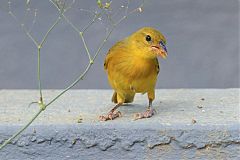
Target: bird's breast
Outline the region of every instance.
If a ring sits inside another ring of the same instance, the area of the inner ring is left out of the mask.
[[[154,88],[156,83],[157,77],[156,65],[156,61],[151,59],[144,59],[128,56],[122,56],[109,61],[109,66],[107,71],[108,75],[108,78],[111,85],[114,89],[130,90],[138,93],[141,92],[141,93],[146,92]]]

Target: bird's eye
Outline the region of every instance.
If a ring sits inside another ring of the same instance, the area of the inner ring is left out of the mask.
[[[149,41],[147,42],[151,41],[151,36],[149,35],[146,36],[146,41]]]

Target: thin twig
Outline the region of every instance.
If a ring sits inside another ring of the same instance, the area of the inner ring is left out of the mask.
[[[38,60],[37,68],[37,72],[38,82],[38,86],[40,97],[40,102],[43,102],[42,88],[41,85],[41,73],[40,75],[41,71],[40,73],[41,69],[41,62],[40,64],[41,60],[40,62],[41,58],[40,56],[41,56],[40,50],[41,52],[41,47],[38,47],[38,51],[37,62]]]
[[[95,14],[94,18],[83,28],[81,32],[84,33],[96,20],[99,16],[101,14]]]
[[[34,12],[34,17],[32,22],[31,27],[30,26],[28,31],[30,34],[36,22],[37,14],[37,9],[35,9]]]
[[[125,19],[126,19],[128,15],[125,15],[124,18],[121,19],[117,22],[119,23],[115,23],[102,42],[95,53],[93,58],[92,60],[90,56],[89,59],[90,60],[83,73],[80,74],[73,82],[48,103],[45,105],[42,100],[41,97],[42,97],[41,93],[40,66],[40,53],[41,49],[45,42],[48,36],[48,35],[52,30],[58,23],[60,19],[61,18],[58,18],[52,26],[47,32],[43,38],[39,46],[38,44],[27,30],[24,30],[25,32],[29,37],[35,44],[38,48],[38,78],[39,82],[40,98],[40,102],[36,102],[39,104],[40,108],[38,112],[33,116],[31,120],[16,133],[7,140],[0,146],[0,150],[6,146],[9,143],[26,129],[46,108],[54,102],[66,92],[73,87],[81,80],[85,77],[88,72],[93,64],[96,58],[112,33],[116,26]],[[61,12],[59,17],[62,17],[71,25],[73,29],[79,33],[81,33],[80,35],[82,38],[83,44],[85,41],[82,32],[80,32],[78,28],[64,15],[65,10],[66,11],[63,7],[63,9]],[[84,30],[84,33],[94,22],[93,20]],[[56,4],[51,0],[50,1],[51,3],[55,5],[58,9],[59,10],[61,10],[57,4]],[[8,12],[13,14],[11,14],[17,21],[16,17],[11,11]],[[85,44],[85,49],[88,50],[86,43]],[[10,7],[9,6],[9,11],[10,9]],[[70,6],[69,10],[71,8]],[[87,52],[90,54],[88,51]]]
[[[87,46],[86,41],[85,43],[85,38],[83,36],[83,32],[79,32],[79,34],[82,40],[83,44],[88,56],[90,62],[92,60],[91,55]]]
[[[81,80],[82,80],[89,70],[91,68],[92,64],[93,63],[89,63],[84,72],[71,84],[64,90],[60,93],[47,104],[46,103],[45,108],[50,105],[66,92],[73,87]],[[0,151],[3,148],[15,138],[25,130],[41,113],[41,112],[45,110],[41,108],[39,110],[28,123],[24,126],[17,132],[7,140],[0,146]]]
[[[65,20],[66,20],[68,24],[70,24],[71,27],[77,32],[78,32],[78,33],[82,40],[83,44],[88,56],[90,62],[91,60],[91,55],[87,46],[87,45],[83,36],[83,32],[79,30],[77,26],[72,23],[62,12],[61,15]],[[95,16],[91,22],[85,27],[84,31],[86,31],[90,26],[91,25],[95,22],[95,20],[96,14]],[[59,7],[51,0],[50,1],[55,7]]]
[[[46,103],[46,107],[53,103],[55,101],[67,91],[73,87],[81,80],[83,80],[83,79],[88,72],[92,65],[92,63],[88,63],[88,64],[84,72],[80,75],[79,75],[77,79],[74,79],[76,80],[65,89],[54,98],[47,104]]]
[[[36,47],[38,47],[38,43],[37,40],[35,40],[31,34],[27,31],[27,29],[23,23],[19,23],[19,22],[17,18],[11,10],[11,4],[10,0],[8,0],[8,12],[18,24],[20,24],[21,27],[27,36],[32,40]]]
[[[116,26],[113,26],[112,28],[102,42],[98,48],[93,58],[93,62],[94,62],[96,58],[105,44],[112,33]]]
[[[65,12],[70,9],[71,9],[72,5],[75,4],[75,0],[72,0],[72,1],[69,6],[65,7],[65,11],[63,12]]]
[[[39,116],[42,111],[41,108],[33,117],[28,123],[17,132],[7,140],[0,146],[0,151],[2,149],[8,144],[15,138],[25,130],[35,119]]]
[[[43,38],[39,46],[41,49],[42,46],[45,42],[49,34],[52,30],[59,22],[61,20],[61,16],[60,15],[57,19],[46,33]]]
[[[38,83],[40,95],[40,103],[44,103],[43,102],[42,87],[41,86],[40,68],[41,64],[40,66],[40,53],[41,49],[45,43],[47,38],[49,34],[53,29],[59,22],[61,20],[61,16],[59,16],[53,24],[46,33],[43,38],[41,42],[38,47]]]
[[[24,31],[28,36],[35,44],[37,48],[38,52],[38,64],[37,68],[38,78],[38,86],[40,94],[40,101],[38,103],[40,107],[40,109],[28,123],[15,134],[6,141],[0,146],[0,150],[9,143],[16,137],[26,129],[38,116],[46,107],[47,106],[43,104],[43,99],[41,83],[40,72],[41,65],[40,61],[41,49],[43,46],[49,34],[53,29],[59,22],[61,18],[59,16],[57,19],[49,29],[44,36],[40,44],[37,43],[37,42],[31,35],[24,26],[22,23],[21,26]],[[17,22],[17,18],[16,17],[11,11],[10,0],[9,3],[9,13]]]

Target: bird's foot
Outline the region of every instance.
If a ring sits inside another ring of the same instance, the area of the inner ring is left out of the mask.
[[[156,110],[151,108],[148,108],[145,112],[139,113],[134,114],[134,120],[136,120],[144,118],[149,118],[153,116],[156,112]]]
[[[122,116],[121,112],[119,111],[112,111],[114,112],[110,111],[107,115],[103,115],[99,116],[99,120],[101,121],[114,120],[114,119]]]

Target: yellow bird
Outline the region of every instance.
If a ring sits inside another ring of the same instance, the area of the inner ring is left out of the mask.
[[[112,100],[116,104],[112,110],[106,115],[99,116],[99,119],[103,121],[112,120],[122,115],[120,112],[115,110],[124,103],[129,103],[133,102],[136,93],[148,93],[149,105],[146,112],[140,113],[135,114],[135,119],[148,118],[154,115],[154,109],[152,109],[152,102],[155,97],[155,87],[159,70],[159,65],[157,57],[160,56],[165,59],[167,57],[166,40],[162,33],[155,29],[150,27],[144,27],[122,40],[118,42],[111,48],[106,56],[104,64],[104,68],[108,76],[109,83],[115,92],[113,93]]]

